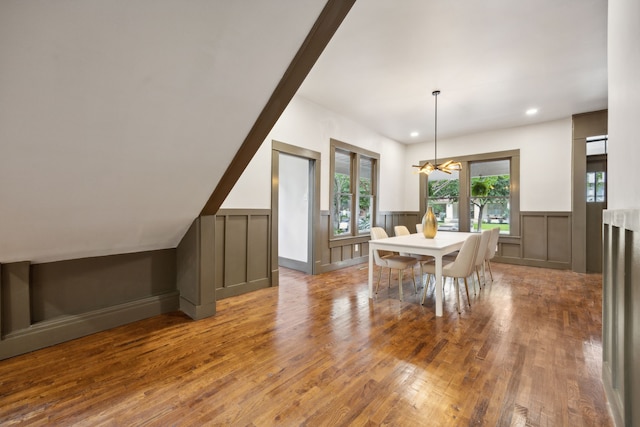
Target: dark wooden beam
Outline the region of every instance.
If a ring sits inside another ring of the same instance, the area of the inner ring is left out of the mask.
[[[355,0],[329,0],[274,91],[261,113],[200,213],[200,215],[212,215],[216,213],[280,116],[289,103],[337,29],[355,2]]]

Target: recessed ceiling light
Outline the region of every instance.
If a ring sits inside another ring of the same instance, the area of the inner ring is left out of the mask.
[[[419,132],[415,131],[411,132],[410,135],[411,137],[415,137],[419,136]]]
[[[531,108],[526,111],[527,116],[528,115],[535,115],[538,111],[538,109],[536,108]]]

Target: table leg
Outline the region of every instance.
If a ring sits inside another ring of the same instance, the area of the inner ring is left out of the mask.
[[[373,298],[373,270],[374,256],[373,249],[371,244],[369,244],[369,257],[368,276],[369,298]]]
[[[435,258],[435,294],[436,298],[435,305],[436,316],[439,317],[443,316],[443,300],[442,277],[442,255],[436,255]]]

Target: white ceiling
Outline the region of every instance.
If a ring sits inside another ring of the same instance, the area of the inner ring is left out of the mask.
[[[308,76],[298,94],[330,109],[341,113],[397,141],[408,143],[434,140],[434,97],[430,94],[436,89],[443,91],[438,98],[438,138],[565,118],[574,114],[607,108],[607,0],[428,0],[358,0]],[[539,108],[538,114],[532,117],[525,115],[525,109]],[[418,138],[409,137],[411,131],[421,132]]]

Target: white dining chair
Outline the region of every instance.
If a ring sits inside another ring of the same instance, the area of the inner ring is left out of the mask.
[[[500,228],[496,227],[490,230],[491,232],[485,256],[485,263],[488,267],[490,273],[491,281],[493,281],[492,269],[491,268],[491,261],[495,256],[497,251],[498,239],[499,241]],[[484,274],[484,266],[483,264],[483,276]],[[486,283],[486,277],[485,280]]]
[[[467,296],[468,305],[471,306],[470,301],[467,278],[473,275],[476,255],[481,238],[481,234],[473,234],[465,240],[455,260],[451,263],[443,266],[442,271],[443,280],[447,277],[453,278],[454,282],[457,301],[457,309],[460,314],[460,302],[459,279],[463,277]],[[425,271],[430,274],[435,275],[435,264],[429,264],[425,266]],[[427,287],[425,286],[421,303],[423,304],[426,296]],[[436,286],[440,285],[436,282]]]
[[[418,233],[422,234],[423,232],[423,225],[421,223],[417,223],[419,224],[416,224],[416,228],[417,232]]]
[[[423,269],[423,265],[430,262],[434,262],[434,258],[432,256],[426,255],[406,253],[401,252],[400,255],[405,256],[409,256],[415,258],[419,264],[420,268],[420,275],[421,283],[425,284],[423,278],[424,276]],[[394,232],[396,236],[410,235],[411,234],[406,226],[402,225],[394,226]]]
[[[403,271],[408,268],[411,268],[411,275],[415,291],[417,295],[417,288],[414,275],[413,268],[417,262],[416,258],[409,256],[403,256],[392,251],[378,250],[373,250],[374,254],[375,264],[380,267],[375,292],[377,295],[383,267],[384,268],[389,268],[389,285],[391,280],[391,274],[393,269],[398,270],[399,292],[399,297],[402,302],[403,298],[403,289],[402,285],[403,279]],[[388,238],[386,231],[380,227],[371,227],[371,239],[374,240]]]
[[[482,289],[482,284],[479,272],[480,268],[484,266],[485,259],[491,232],[491,230],[483,230],[480,234],[480,239],[477,250],[475,255],[474,266],[475,271],[478,285],[479,289]],[[475,284],[474,280],[474,294],[476,293]],[[483,273],[483,280],[484,278],[484,271]]]

